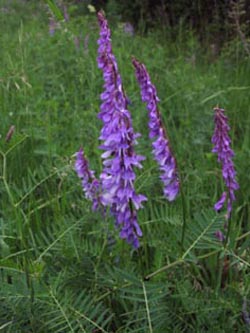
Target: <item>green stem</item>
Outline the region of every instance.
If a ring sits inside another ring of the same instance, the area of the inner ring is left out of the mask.
[[[14,203],[14,200],[8,184],[7,179],[7,162],[6,153],[5,155],[2,151],[1,153],[3,160],[3,166],[2,177],[1,177],[5,188],[9,198],[12,205],[12,206],[16,205]]]
[[[150,274],[145,277],[144,280],[148,280],[154,276],[170,268],[180,264],[184,262],[185,261],[181,258],[177,260],[176,261],[169,264],[165,266]]]
[[[218,260],[218,265],[217,263],[218,269],[218,273],[216,287],[216,293],[218,294],[219,291],[221,287],[223,267],[225,255],[225,253],[224,253],[221,258],[220,254],[219,253]]]
[[[229,243],[229,238],[231,230],[232,225],[232,221],[231,217],[229,217],[228,222],[228,226],[227,230],[226,237],[224,244],[224,248],[226,249],[228,247]]]
[[[183,223],[182,230],[181,241],[181,245],[183,252],[184,250],[184,243],[186,231],[187,224],[186,215],[186,209],[185,196],[183,191],[183,187],[182,184],[183,184],[181,181],[180,191],[182,203],[182,209]]]
[[[182,257],[171,263],[164,266],[152,273],[148,275],[144,278],[144,280],[148,280],[154,276],[170,268],[178,265],[182,263],[186,263],[188,262],[184,260],[189,252],[189,250],[187,250],[182,256]],[[218,251],[219,250],[215,250],[201,256],[196,257],[199,259],[202,259],[207,258],[217,253]]]
[[[229,244],[229,237],[231,229],[231,224],[232,226],[231,219],[232,218],[229,218],[228,223],[227,233],[226,234],[226,238],[224,242],[224,249],[221,253],[221,257],[219,254],[218,261],[218,274],[216,288],[216,292],[217,294],[220,288],[221,288],[222,278],[223,269],[224,265],[224,261],[226,254],[227,249]]]

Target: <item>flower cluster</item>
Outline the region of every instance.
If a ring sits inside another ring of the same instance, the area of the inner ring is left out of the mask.
[[[212,142],[215,146],[211,151],[218,154],[218,160],[222,165],[222,173],[227,189],[222,195],[218,202],[215,204],[214,208],[216,211],[220,210],[223,206],[227,199],[227,219],[229,218],[231,213],[232,207],[232,203],[235,199],[234,191],[240,188],[235,178],[236,174],[232,158],[234,155],[234,153],[230,146],[231,140],[228,134],[230,128],[228,124],[228,119],[225,115],[225,110],[218,107],[214,108],[215,113],[214,117],[215,127],[214,133],[212,137]]]
[[[117,63],[112,51],[110,32],[107,22],[103,14],[99,12],[98,17],[100,28],[100,37],[98,41],[99,46],[98,51],[98,67],[103,70],[104,86],[104,91],[101,95],[102,102],[99,117],[103,123],[103,127],[101,131],[100,139],[104,143],[99,147],[105,152],[102,154],[103,162],[103,169],[100,178],[102,189],[101,201],[104,206],[109,206],[116,220],[116,224],[120,229],[120,237],[125,239],[136,248],[139,246],[138,237],[143,236],[137,220],[137,210],[142,207],[142,201],[146,200],[145,196],[136,193],[134,187],[135,176],[134,167],[142,168],[141,162],[145,157],[136,154],[133,147],[136,143],[139,134],[134,133],[130,114],[127,108],[128,100],[125,96],[120,75],[118,71]]]
[[[94,173],[95,172],[91,170],[90,171],[88,162],[85,156],[82,148],[80,148],[80,149],[76,154],[75,169],[78,176],[82,181],[82,187],[86,198],[92,201],[93,203],[93,210],[97,210],[97,209],[99,205],[99,194],[100,184],[99,180],[95,178]]]
[[[142,234],[137,218],[137,212],[142,206],[143,201],[147,200],[146,196],[136,193],[134,185],[136,177],[135,168],[142,168],[141,163],[145,157],[136,154],[134,147],[137,143],[137,139],[140,135],[133,130],[131,117],[128,107],[129,101],[125,94],[116,59],[112,51],[111,34],[107,21],[103,13],[99,11],[97,15],[100,28],[100,36],[98,40],[98,55],[97,59],[98,67],[103,71],[104,90],[100,97],[102,102],[98,116],[103,124],[99,138],[102,143],[99,148],[104,151],[101,156],[103,167],[99,179],[95,179],[94,172],[89,167],[82,148],[76,154],[75,170],[81,179],[85,197],[93,202],[93,209],[109,207],[111,213],[115,219],[117,227],[120,231],[120,237],[124,239],[135,248],[139,248],[139,238]],[[167,134],[158,107],[159,100],[155,86],[151,82],[150,77],[144,64],[133,58],[132,62],[134,66],[136,77],[141,89],[142,101],[146,103],[149,117],[149,137],[153,140],[152,144],[154,158],[158,163],[161,173],[160,177],[164,186],[164,194],[168,201],[174,201],[180,191],[180,183],[178,175],[176,160],[172,152]],[[223,109],[216,107],[215,112],[215,130],[212,139],[214,146],[212,151],[218,154],[218,160],[222,165],[222,173],[227,189],[215,205],[215,210],[219,211],[227,200],[227,218],[229,218],[232,210],[232,203],[235,199],[234,191],[240,187],[235,179],[236,174],[232,160],[234,154],[230,146],[231,141],[228,134],[230,129]],[[214,235],[221,241],[225,241],[225,236],[221,231],[217,231]]]
[[[149,112],[149,123],[148,123],[150,131],[149,136],[152,139],[157,139],[152,143],[153,149],[153,154],[160,167],[161,175],[160,177],[164,185],[164,195],[169,201],[173,201],[176,197],[179,191],[179,180],[177,172],[176,161],[172,153],[165,129],[164,129],[160,113],[158,109],[158,105],[159,99],[157,96],[156,88],[151,82],[150,77],[147,71],[145,66],[133,57],[132,62],[135,68],[137,80],[141,88],[141,93],[142,101],[147,103],[147,108]]]

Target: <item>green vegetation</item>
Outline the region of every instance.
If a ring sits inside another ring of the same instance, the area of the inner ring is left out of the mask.
[[[136,185],[139,193],[147,194],[148,200],[138,217],[143,233],[140,250],[134,251],[120,238],[111,218],[106,219],[91,210],[91,204],[84,199],[80,182],[74,171],[74,154],[82,144],[93,169],[100,173],[101,163],[98,139],[101,123],[97,118],[103,82],[101,72],[96,65],[98,30],[95,14],[87,11],[78,16],[74,5],[69,8],[70,22],[61,22],[52,37],[48,32],[49,11],[44,3],[0,0],[1,29],[0,106],[1,113],[0,134],[0,195],[0,332],[12,333],[27,332],[41,333],[96,332],[122,333],[143,332],[157,333],[174,332],[246,332],[250,329],[243,317],[242,310],[250,312],[250,204],[250,93],[250,62],[240,38],[227,43],[216,56],[210,47],[202,48],[191,31],[184,32],[181,25],[174,42],[170,40],[168,31],[149,31],[147,36],[125,34],[121,23],[113,22],[113,49],[116,56],[126,92],[131,101],[130,109],[135,131],[143,133],[136,150],[148,157],[137,177]],[[163,197],[156,163],[152,159],[147,127],[147,112],[140,99],[140,93],[131,63],[131,54],[145,63],[161,100],[160,107],[181,174],[183,197],[170,204]],[[220,165],[212,152],[213,108],[217,104],[227,110],[235,156],[234,161],[240,186],[232,215],[232,226],[228,246],[224,247],[215,237],[215,231],[223,228],[225,210],[217,215],[212,208],[223,190]],[[184,211],[187,226],[183,245],[181,244]],[[12,124],[16,131],[7,143],[5,137]],[[75,36],[80,36],[80,48],[75,45]]]

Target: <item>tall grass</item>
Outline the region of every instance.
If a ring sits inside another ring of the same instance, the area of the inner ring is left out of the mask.
[[[96,64],[98,29],[95,15],[90,13],[78,17],[71,6],[70,21],[62,24],[51,37],[48,32],[48,11],[46,5],[33,2],[1,0],[1,41],[0,98],[1,119],[0,128],[1,171],[0,184],[1,201],[0,216],[0,261],[1,279],[0,332],[155,332],[246,332],[248,327],[242,315],[243,302],[248,306],[249,290],[249,252],[250,182],[249,169],[250,147],[250,61],[245,57],[243,47],[237,40],[225,47],[218,58],[213,58],[208,50],[202,49],[192,33],[180,34],[175,43],[167,38],[167,33],[152,32],[146,36],[136,35],[132,37],[124,33],[121,25],[117,24],[113,27],[112,41],[127,95],[131,101],[130,109],[135,130],[142,133],[137,150],[148,157],[136,183],[137,189],[149,198],[138,218],[144,234],[139,251],[134,251],[118,237],[111,218],[106,219],[91,211],[91,203],[85,201],[80,184],[73,169],[74,154],[82,144],[94,170],[99,174],[101,166],[98,138],[101,125],[97,118],[103,81]],[[147,125],[147,112],[142,104],[131,61],[131,54],[145,63],[161,99],[160,108],[182,176],[182,188],[184,196],[187,226],[183,248],[181,242],[183,219],[183,204],[180,197],[175,203],[170,204],[163,198],[156,165],[151,156]],[[213,205],[218,200],[223,186],[220,167],[212,153],[213,107],[218,104],[226,109],[230,124],[238,181],[240,185],[232,216],[232,226],[229,245],[225,248],[213,235],[216,230],[223,228],[225,211],[217,215],[213,210]],[[10,142],[6,142],[5,137],[11,125],[16,127]],[[74,36],[81,36],[81,45],[78,50],[74,43]],[[89,40],[87,51],[82,45],[87,34]]]

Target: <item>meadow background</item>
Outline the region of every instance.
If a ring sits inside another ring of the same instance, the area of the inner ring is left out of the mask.
[[[250,80],[249,27],[244,9],[249,5],[247,1],[237,1],[241,6],[237,12],[232,1],[223,18],[206,26],[206,13],[190,25],[187,2],[177,1],[176,8],[168,7],[171,19],[152,15],[144,10],[146,1],[135,2],[124,9],[119,1],[91,3],[86,1],[48,1],[0,0],[0,108],[1,112],[0,135],[0,332],[64,333],[73,332],[99,333],[138,332],[162,333],[169,332],[250,332],[250,204]],[[97,67],[97,42],[99,30],[94,8],[104,7],[111,26],[113,48],[123,80],[125,90],[131,102],[130,107],[134,129],[142,134],[136,149],[147,157],[136,179],[137,191],[146,195],[148,200],[139,214],[139,222],[143,232],[140,249],[136,251],[120,239],[111,218],[104,218],[91,210],[91,203],[84,198],[80,182],[74,170],[74,153],[83,145],[91,167],[99,174],[102,166],[98,138],[102,123],[97,119],[103,82],[101,71]],[[131,60],[132,55],[146,64],[161,101],[160,107],[182,179],[182,194],[171,204],[164,199],[157,166],[152,157],[147,125],[147,110],[142,103]],[[232,146],[235,152],[234,162],[240,187],[233,209],[229,241],[226,246],[215,237],[215,231],[223,230],[225,210],[218,214],[213,209],[223,190],[221,171],[216,155],[212,153],[213,109],[217,105],[226,109],[231,129]],[[131,22],[135,29],[132,35],[123,28],[127,21]],[[10,141],[5,139],[10,126],[16,126]],[[48,29],[51,18],[56,23],[54,33]],[[181,240],[185,220],[185,241]],[[172,20],[180,11],[180,20]],[[65,21],[65,7],[70,18]],[[198,8],[199,1],[194,1]]]

